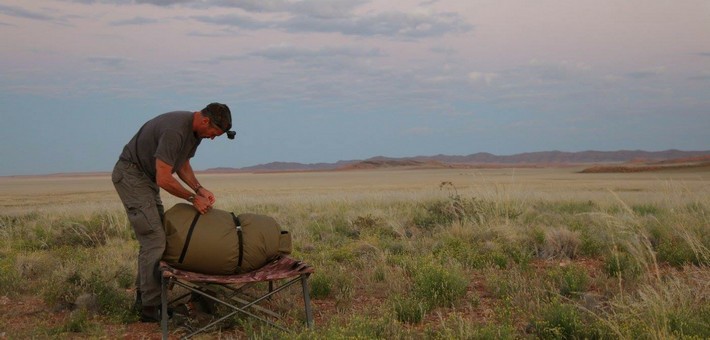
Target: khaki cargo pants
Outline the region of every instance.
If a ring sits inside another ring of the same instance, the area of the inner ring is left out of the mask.
[[[120,159],[114,167],[112,174],[112,181],[128,215],[128,219],[133,229],[140,246],[138,258],[138,272],[135,286],[141,291],[142,306],[156,306],[161,304],[161,284],[158,269],[159,262],[162,257],[165,248],[166,238],[162,223],[164,208],[160,198],[158,185],[154,182],[134,164]]]

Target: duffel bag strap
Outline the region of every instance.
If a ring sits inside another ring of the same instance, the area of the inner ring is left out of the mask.
[[[179,258],[178,263],[183,263],[187,251],[191,240],[192,235],[199,218],[202,215],[198,212],[196,212],[195,217],[194,217],[189,229],[181,254]]]
[[[238,217],[232,212],[231,214],[233,218],[234,223],[236,227],[238,239],[238,260],[236,272],[240,272],[241,270],[242,261],[243,257],[243,242],[242,227]]]

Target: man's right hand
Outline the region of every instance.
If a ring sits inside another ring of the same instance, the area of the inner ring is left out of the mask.
[[[193,206],[202,214],[204,214],[208,212],[212,208],[212,204],[210,202],[206,197],[198,195],[195,195],[194,199],[193,200]]]

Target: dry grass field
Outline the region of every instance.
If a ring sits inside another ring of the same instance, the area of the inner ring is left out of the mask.
[[[392,169],[349,171],[198,175],[203,185],[216,193],[218,209],[269,214],[294,236],[294,255],[317,268],[310,281],[317,326],[312,331],[298,328],[303,318],[297,307],[283,322],[298,330],[288,335],[236,318],[230,328],[216,329],[209,336],[224,338],[400,338],[404,339],[565,338],[710,338],[710,172],[704,170],[631,173],[580,173],[578,168],[515,169]],[[24,177],[0,177],[0,338],[160,338],[158,325],[138,323],[130,312],[137,245],[107,174]],[[88,294],[96,300],[92,309],[77,305],[77,298]],[[168,208],[179,201],[163,194],[164,205]]]

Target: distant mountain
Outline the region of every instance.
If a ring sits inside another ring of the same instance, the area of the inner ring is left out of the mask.
[[[619,151],[591,151],[573,152],[551,151],[524,153],[506,156],[499,156],[488,153],[478,153],[465,156],[452,156],[442,155],[413,157],[412,159],[423,161],[431,160],[446,163],[452,163],[469,164],[473,163],[518,164],[553,164],[557,163],[566,164],[575,164],[609,162],[647,161],[647,162],[669,160],[679,158],[699,157],[710,154],[710,151],[690,151],[670,150],[654,152],[635,150],[621,150]]]
[[[535,152],[501,156],[483,152],[463,156],[457,155],[444,155],[405,157],[397,158],[378,156],[363,160],[345,160],[334,163],[310,163],[306,164],[294,162],[275,162],[240,168],[211,168],[205,172],[261,172],[347,170],[400,167],[433,168],[485,166],[536,166],[534,167],[591,164],[672,162],[677,159],[683,159],[704,158],[710,156],[710,151],[692,151],[670,150],[660,151],[620,150],[618,151],[591,151],[573,152],[553,151]]]
[[[230,168],[226,167],[212,168],[206,170],[203,172],[266,172],[289,171],[317,171],[334,170],[360,161],[339,161],[335,163],[306,163],[306,164],[295,162],[274,162],[252,166],[239,168]]]

